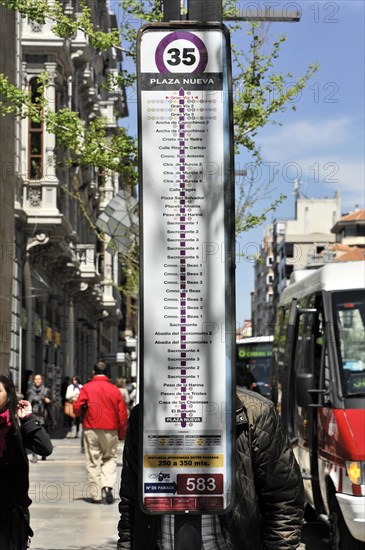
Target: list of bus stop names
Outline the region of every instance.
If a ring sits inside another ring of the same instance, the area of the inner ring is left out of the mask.
[[[144,236],[144,248],[147,252],[154,250],[151,262],[164,267],[153,280],[155,293],[145,291],[145,310],[153,311],[148,326],[154,329],[154,334],[145,334],[146,349],[151,350],[151,363],[162,365],[153,376],[155,385],[160,382],[159,390],[153,393],[161,397],[156,405],[163,405],[162,415],[165,424],[190,428],[204,420],[201,408],[216,396],[208,395],[206,384],[208,377],[205,358],[209,355],[222,365],[224,361],[224,345],[212,339],[208,326],[216,320],[220,323],[224,317],[224,306],[216,317],[212,317],[211,296],[206,284],[212,272],[216,275],[216,290],[224,295],[224,271],[220,258],[203,258],[202,247],[210,237],[210,224],[213,217],[215,226],[223,228],[223,184],[221,174],[207,177],[204,171],[212,159],[223,162],[222,97],[223,74],[215,53],[212,57],[215,61],[209,65],[205,41],[191,33],[168,33],[155,47],[155,62],[159,70],[164,70],[167,62],[161,52],[162,45],[177,45],[181,39],[188,40],[188,46],[199,44],[199,53],[194,50],[198,69],[207,69],[203,75],[176,72],[168,75],[150,72],[152,64],[148,62],[141,76],[143,134],[142,147],[144,202],[148,204],[159,201],[151,225],[156,226],[156,213],[159,217],[158,236],[149,225]],[[189,58],[192,48],[182,48],[180,54],[175,47],[169,53],[174,62],[180,57]],[[160,255],[161,261],[157,262],[153,243],[157,241],[161,243]],[[225,237],[222,231],[213,236],[223,242]],[[156,305],[155,294],[162,297],[163,303]],[[148,303],[151,296],[155,296],[149,308]],[[218,368],[217,381],[222,370]],[[224,375],[221,381],[224,388]]]
[[[217,96],[211,97],[207,90],[185,90],[182,86],[179,90],[156,92],[146,101],[145,116],[155,137],[149,152],[155,158],[154,185],[161,181],[159,198],[165,247],[162,279],[163,317],[154,332],[154,346],[163,346],[167,368],[166,381],[162,382],[158,404],[165,406],[165,422],[187,427],[203,421],[201,406],[209,404],[205,384],[204,364],[198,362],[207,354],[205,347],[213,345],[209,330],[203,330],[207,296],[204,292],[207,264],[203,262],[201,246],[202,236],[206,231],[204,216],[209,215],[204,209],[207,198],[203,183],[204,171],[210,158],[208,144],[210,134],[214,135],[217,119]]]

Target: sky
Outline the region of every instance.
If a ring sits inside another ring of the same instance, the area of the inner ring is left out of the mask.
[[[319,63],[319,68],[295,102],[296,112],[290,110],[276,118],[283,126],[268,125],[260,133],[257,140],[265,163],[262,178],[269,177],[269,168],[275,165],[278,172],[274,182],[275,191],[273,197],[283,193],[288,197],[275,213],[268,218],[268,223],[274,219],[290,219],[294,217],[294,178],[299,177],[301,193],[308,198],[333,197],[337,189],[341,193],[343,214],[352,211],[356,206],[365,207],[364,174],[364,57],[365,45],[364,41],[365,5],[364,0],[325,2],[303,0],[299,2],[280,2],[281,7],[301,7],[301,21],[297,23],[271,23],[270,35],[285,34],[287,38],[278,60],[277,68],[281,71],[290,71],[295,76],[303,75],[309,63]],[[244,319],[251,319],[250,294],[254,287],[253,266],[251,261],[239,260],[237,264],[236,289],[236,321],[242,326]],[[248,251],[262,242],[263,228],[248,232],[240,241],[237,249]],[[257,205],[259,209],[269,205],[267,201]],[[240,163],[245,160],[243,154]]]
[[[270,23],[269,40],[283,34],[287,37],[274,68],[278,71],[292,73],[294,78],[304,74],[309,64],[318,63],[320,67],[300,95],[293,101],[296,111],[290,109],[274,118],[282,125],[266,125],[258,134],[257,139],[264,163],[261,172],[257,177],[257,185],[264,184],[271,175],[274,167],[277,172],[273,185],[272,197],[255,205],[255,212],[260,212],[282,193],[288,197],[274,214],[268,216],[267,223],[275,219],[292,219],[294,215],[294,180],[299,179],[301,193],[308,198],[323,197],[333,197],[337,190],[341,193],[343,213],[351,212],[356,206],[365,207],[364,174],[364,98],[365,0],[321,1],[312,0],[290,1],[237,1],[238,8],[264,8],[266,4],[282,10],[300,9],[302,19],[296,23]],[[251,319],[250,294],[254,287],[253,261],[243,259],[237,254],[236,285],[236,323],[242,325],[245,319]],[[235,250],[247,253],[256,252],[262,240],[263,229],[259,228],[242,235]],[[130,92],[128,104],[130,116],[122,122],[133,134],[136,130],[136,105],[134,92]],[[236,159],[236,168],[243,169],[251,164],[250,156],[243,151]],[[244,46],[248,38],[242,33],[233,35],[232,40]]]

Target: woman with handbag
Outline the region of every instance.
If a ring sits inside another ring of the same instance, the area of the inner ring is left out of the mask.
[[[18,400],[14,384],[10,376],[0,374],[0,546],[1,550],[25,550],[28,546],[29,539],[33,534],[29,524],[29,508],[31,501],[28,495],[29,485],[29,466],[26,449],[44,456],[50,455],[53,449],[50,438],[45,429],[32,412],[32,408],[29,402],[24,400]]]
[[[67,415],[69,419],[69,431],[66,437],[69,438],[73,437],[77,438],[79,434],[81,418],[76,416],[73,410],[73,404],[77,399],[81,390],[82,386],[80,378],[75,375],[72,378],[71,383],[68,387],[66,391],[64,410],[65,415]],[[75,425],[75,431],[74,436],[72,429]]]

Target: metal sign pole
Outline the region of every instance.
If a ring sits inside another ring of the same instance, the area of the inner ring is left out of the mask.
[[[188,20],[192,21],[205,22],[222,22],[222,0],[188,0]]]
[[[179,21],[181,18],[181,7],[180,0],[164,0],[163,5],[163,18],[164,22],[175,21]]]
[[[175,550],[201,550],[202,545],[201,522],[201,515],[175,515],[174,534],[174,546]]]
[[[186,514],[184,515],[175,515],[174,534],[175,550],[200,550],[202,546],[201,515],[196,515]],[[188,0],[188,14],[187,19],[190,21],[206,22],[213,21],[222,21],[222,0],[211,0],[209,3],[201,0]]]

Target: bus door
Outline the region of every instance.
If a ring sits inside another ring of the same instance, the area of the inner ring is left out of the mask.
[[[296,346],[297,333],[298,329],[297,322],[297,301],[295,298],[290,305],[289,316],[287,321],[285,347],[284,363],[279,375],[279,385],[281,389],[281,412],[283,423],[288,433],[292,445],[297,441],[297,435],[293,415],[295,409],[293,405],[293,397],[295,389],[295,376],[294,361]]]
[[[326,354],[326,343],[324,339],[324,333],[325,329],[323,313],[323,307],[321,295],[312,295],[307,297],[298,304],[297,313],[297,338],[295,343],[294,360],[294,369],[296,380],[293,394],[291,419],[292,423],[292,430],[296,432],[298,437],[298,458],[303,478],[307,499],[320,515],[323,511],[323,503],[320,490],[319,469],[319,440],[321,436],[318,432],[318,414],[322,408],[323,395],[326,391],[323,387],[323,367]]]

